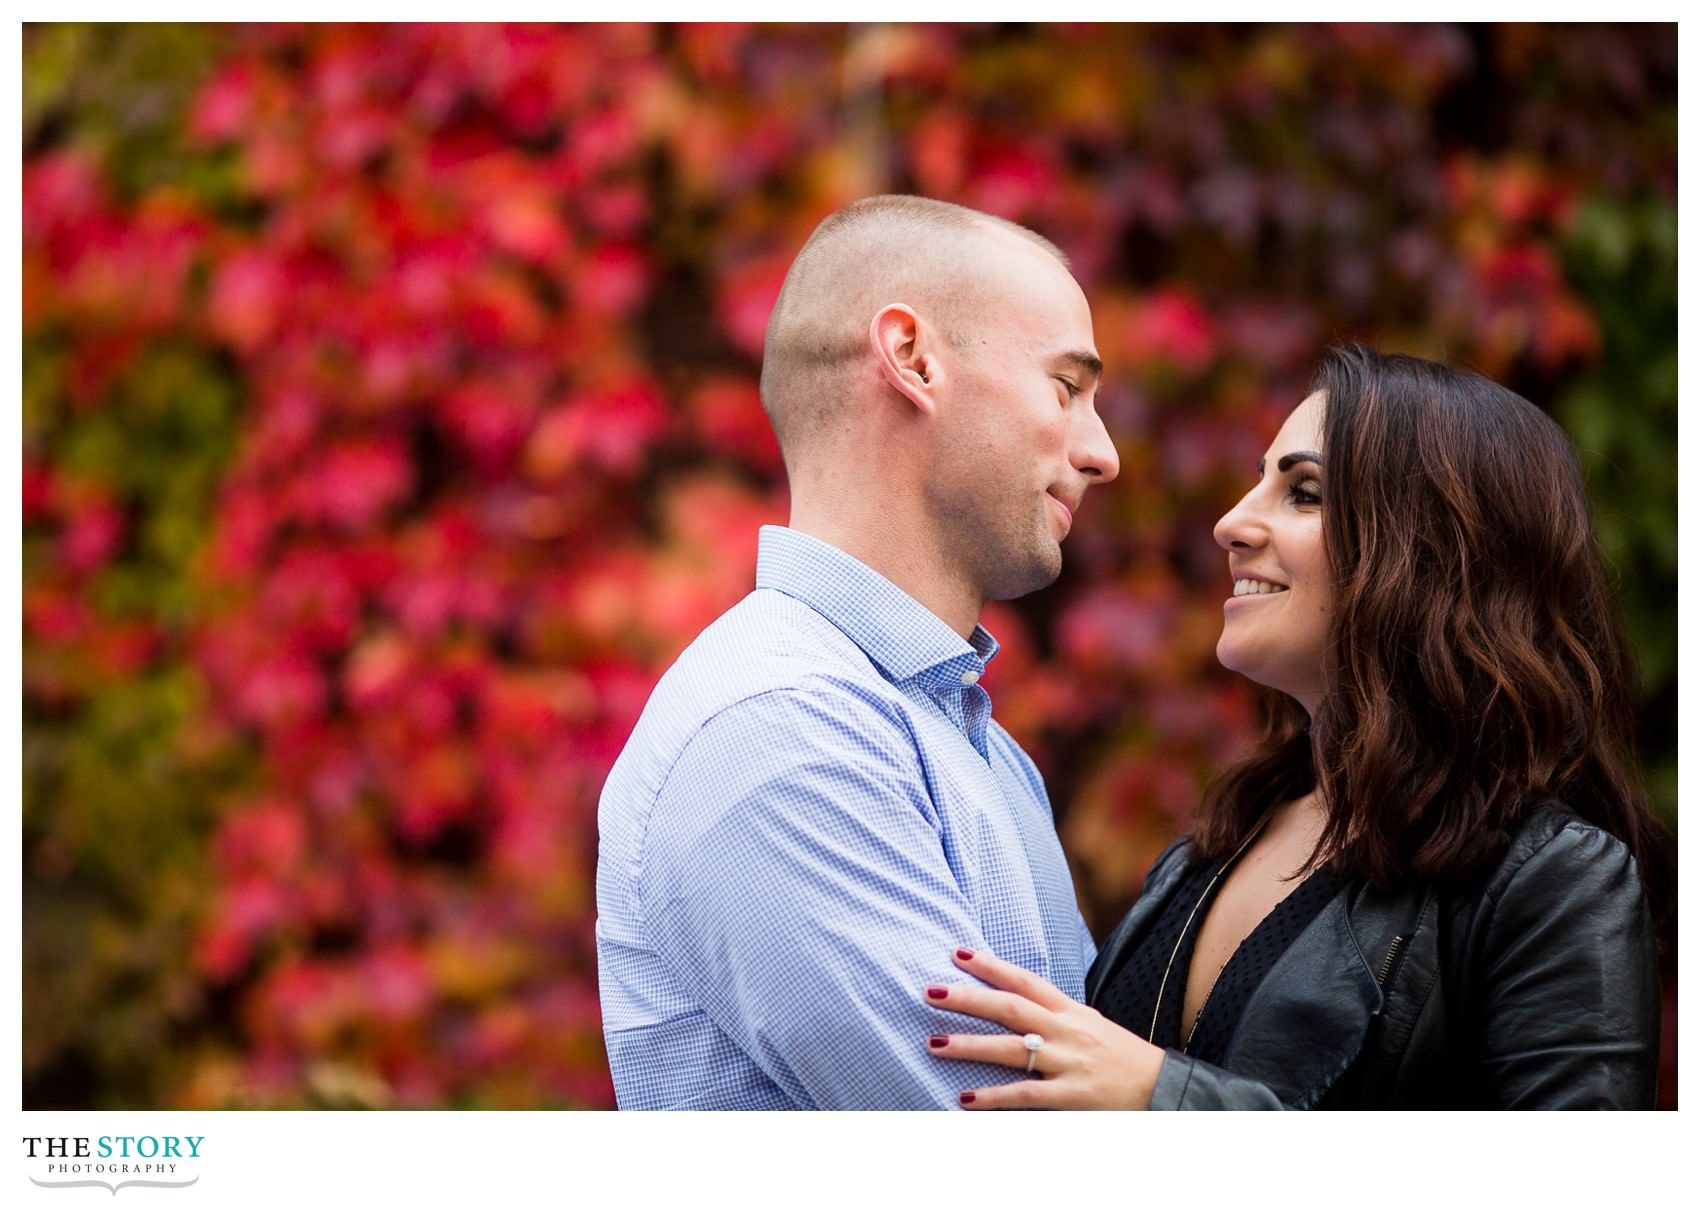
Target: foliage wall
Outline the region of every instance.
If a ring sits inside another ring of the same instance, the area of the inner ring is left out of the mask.
[[[757,525],[786,516],[782,472],[755,393],[761,334],[787,260],[821,217],[850,198],[891,189],[954,199],[1034,226],[1066,248],[1090,297],[1110,378],[1100,400],[1124,470],[1083,512],[1056,587],[989,614],[1006,650],[987,677],[999,715],[1041,764],[1094,927],[1106,930],[1249,725],[1246,689],[1214,665],[1225,565],[1209,537],[1328,341],[1350,337],[1477,366],[1552,410],[1580,443],[1644,671],[1645,753],[1663,811],[1675,813],[1675,27],[823,27],[27,27],[23,38],[24,1100],[27,1106],[608,1106],[592,939],[596,795],[654,680],[691,636],[751,586]]]

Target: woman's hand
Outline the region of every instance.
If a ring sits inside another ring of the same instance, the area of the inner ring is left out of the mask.
[[[926,1002],[938,1008],[994,1022],[1015,1031],[1015,1035],[932,1035],[928,1049],[940,1058],[988,1062],[1026,1071],[1029,1054],[1022,1037],[1031,1032],[1043,1037],[1043,1045],[1033,1057],[1032,1079],[961,1092],[960,1103],[970,1109],[1147,1109],[1165,1052],[1106,1019],[1096,1010],[1076,1002],[1042,978],[988,954],[959,949],[953,955],[958,967],[995,988],[987,989],[966,985],[932,986],[925,991]]]

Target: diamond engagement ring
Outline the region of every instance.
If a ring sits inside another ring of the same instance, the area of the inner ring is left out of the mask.
[[[1021,1041],[1028,1053],[1026,1071],[1033,1072],[1037,1055],[1043,1046],[1045,1041],[1039,1033],[1028,1033],[1022,1037]]]

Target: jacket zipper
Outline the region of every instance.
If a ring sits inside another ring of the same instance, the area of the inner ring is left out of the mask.
[[[1394,938],[1376,976],[1377,985],[1385,992],[1389,987],[1389,983],[1397,968],[1399,959],[1411,936],[1402,934]]]

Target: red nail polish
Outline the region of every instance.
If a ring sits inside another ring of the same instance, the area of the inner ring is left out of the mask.
[[[929,1046],[933,1048],[942,1048],[948,1045],[948,1037],[940,1035],[935,1035],[930,1037],[929,1042]]]
[[[965,1106],[973,1103],[976,1099],[975,1093],[970,1091],[966,1091],[959,1094],[959,1102]]]
[[[929,987],[926,992],[929,999],[942,1000],[947,997],[948,990],[943,987]]]
[[[973,959],[975,954],[972,950],[958,948],[956,952],[957,958],[964,961],[968,961]]]

